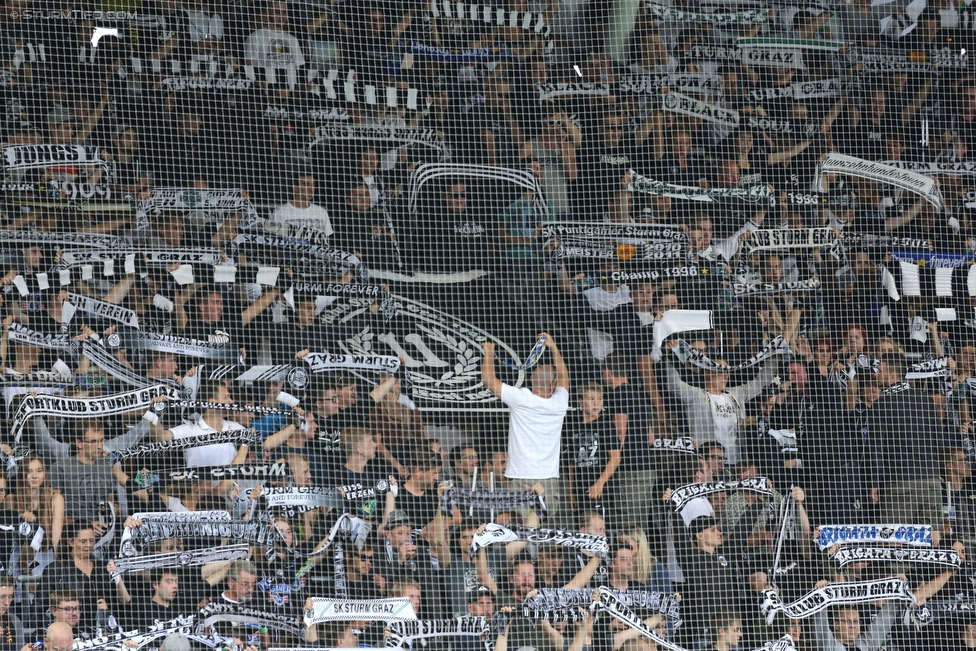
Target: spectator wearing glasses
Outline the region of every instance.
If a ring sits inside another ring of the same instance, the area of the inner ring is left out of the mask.
[[[67,623],[75,633],[75,637],[84,637],[84,633],[78,629],[81,616],[81,607],[79,599],[73,590],[56,590],[51,592],[49,597],[50,609],[50,615],[53,622],[60,622]]]
[[[108,462],[103,448],[105,436],[102,424],[99,420],[81,420],[75,430],[75,456],[56,462],[51,473],[51,485],[64,495],[66,517],[90,525],[99,537],[105,534],[108,526],[100,509],[100,503],[114,504],[116,489],[120,482],[124,484],[129,479],[112,459]]]

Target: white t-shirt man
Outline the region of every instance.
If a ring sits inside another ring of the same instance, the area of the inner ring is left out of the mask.
[[[295,207],[291,202],[287,202],[276,209],[272,216],[272,221],[299,225],[321,231],[327,236],[331,236],[334,232],[328,212],[318,205],[311,202],[307,208],[302,209]]]
[[[231,465],[237,453],[237,447],[232,443],[228,442],[187,449],[185,455],[187,467],[197,467],[215,465]],[[189,438],[215,432],[216,430],[200,419],[196,423],[179,425],[170,430],[174,440]],[[245,429],[241,424],[235,422],[222,419],[220,431],[224,432]]]
[[[708,394],[712,402],[715,427],[715,438],[725,448],[726,456],[726,463],[733,467],[739,460],[736,442],[737,438],[738,417],[730,396],[724,394]]]
[[[297,68],[303,66],[305,62],[299,41],[296,37],[286,32],[263,28],[255,31],[250,34],[245,44],[245,61],[254,63],[260,67],[281,69],[282,68]]]
[[[512,479],[539,479],[558,478],[561,429],[568,408],[569,394],[565,388],[557,387],[550,398],[543,399],[525,388],[517,388],[502,384],[501,401],[510,407],[508,451],[509,455],[505,477]]]

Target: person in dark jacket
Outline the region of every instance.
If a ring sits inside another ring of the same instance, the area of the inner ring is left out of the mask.
[[[933,526],[932,541],[934,546],[938,546],[943,522],[939,460],[938,419],[934,403],[927,394],[910,386],[904,379],[906,365],[902,355],[889,352],[881,357],[875,379],[882,391],[880,397],[872,406],[868,415],[868,451],[867,475],[873,479],[870,494],[872,502],[881,502],[884,521],[890,523],[910,523],[927,524]]]

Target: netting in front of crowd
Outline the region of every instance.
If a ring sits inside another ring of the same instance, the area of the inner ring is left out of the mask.
[[[976,224],[976,66],[970,60],[976,12],[956,0],[675,0],[493,0],[489,4],[435,0],[124,0],[100,3],[7,0],[0,15],[0,419],[0,651],[275,650],[371,647],[439,651],[956,651],[976,648],[976,515],[970,397],[976,386]]]

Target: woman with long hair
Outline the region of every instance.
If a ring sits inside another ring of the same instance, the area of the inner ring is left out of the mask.
[[[619,538],[622,543],[629,546],[632,550],[633,568],[632,581],[641,586],[646,586],[651,590],[668,593],[674,592],[666,566],[658,561],[651,553],[649,544],[645,533],[641,527],[635,526],[619,531]]]
[[[43,527],[44,535],[40,549],[36,552],[28,545],[21,546],[21,562],[26,572],[31,564],[36,564],[40,570],[55,561],[65,521],[65,503],[64,498],[59,491],[48,484],[45,465],[42,459],[35,454],[31,454],[19,463],[15,490],[6,496],[6,507],[18,511],[23,520]]]
[[[118,613],[118,606],[128,604],[131,598],[121,575],[117,584],[113,585],[111,573],[115,566],[114,560],[105,566],[90,556],[96,541],[95,533],[90,525],[86,524],[71,524],[67,531],[67,543],[71,553],[65,558],[61,558],[46,569],[42,577],[41,584],[35,599],[35,603],[44,604],[48,603],[50,591],[72,589],[81,601],[82,614],[81,625],[88,627],[95,627],[98,610],[113,610]]]

